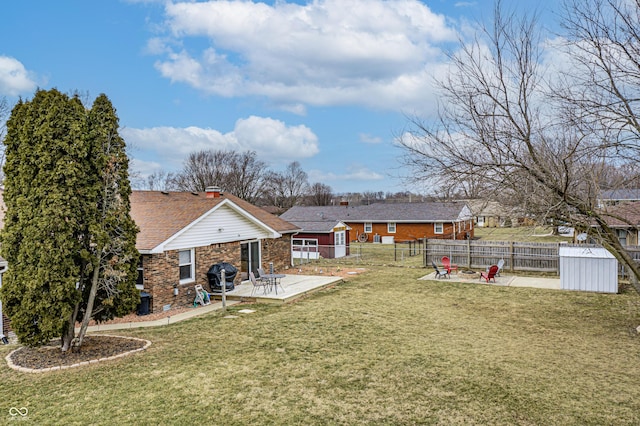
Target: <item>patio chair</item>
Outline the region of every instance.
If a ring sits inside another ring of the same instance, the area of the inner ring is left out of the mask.
[[[501,276],[500,273],[503,268],[505,262],[504,259],[500,259],[497,264],[498,268],[498,270],[496,274],[497,277]]]
[[[432,263],[432,265],[435,271],[435,277],[436,279],[441,278],[450,278],[450,274],[448,270],[440,270],[433,260]]]
[[[487,272],[481,272],[480,275],[480,279],[485,279],[487,283],[492,279],[495,284],[495,277],[498,271],[498,266],[496,265],[492,265],[488,270]]]
[[[264,280],[264,275],[266,274],[263,268],[257,268],[257,270],[258,276],[256,278],[259,280]]]
[[[253,296],[256,290],[256,289],[261,288],[263,289],[263,294],[266,294],[270,284],[269,281],[265,280],[257,280],[253,271],[249,271],[249,277],[251,282],[253,286],[251,294],[251,296]]]
[[[455,271],[457,275],[457,269],[458,269],[457,265],[453,264],[451,264],[450,259],[448,256],[443,256],[441,260],[443,265],[443,267],[450,275],[451,271]]]

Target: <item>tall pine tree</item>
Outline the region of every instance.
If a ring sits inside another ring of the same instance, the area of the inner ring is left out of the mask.
[[[129,216],[129,197],[130,191],[124,142],[117,133],[118,119],[107,97],[101,94],[90,111],[86,110],[77,98],[70,98],[54,89],[49,91],[39,90],[31,101],[19,102],[14,108],[7,124],[4,201],[7,205],[4,228],[1,233],[2,253],[9,265],[0,292],[4,307],[21,342],[31,346],[41,345],[56,337],[62,337],[62,351],[70,350],[75,334],[76,321],[93,318],[101,320],[131,312],[137,300],[134,283],[137,254],[134,246],[137,229]],[[82,344],[81,338],[76,341],[76,347]]]
[[[89,138],[91,142],[91,164],[93,168],[90,185],[96,192],[95,212],[89,226],[90,236],[87,249],[90,254],[92,270],[83,283],[83,297],[78,320],[83,320],[76,346],[81,346],[89,322],[92,318],[100,321],[127,314],[135,307],[139,300],[139,294],[134,284],[137,274],[138,253],[135,246],[137,227],[130,216],[130,198],[131,190],[128,175],[128,159],[125,149],[125,143],[118,133],[118,120],[115,110],[106,95],[102,94],[95,101],[88,115]]]

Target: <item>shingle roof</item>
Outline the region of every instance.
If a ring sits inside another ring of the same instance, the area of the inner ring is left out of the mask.
[[[606,221],[609,226],[626,228],[631,227],[636,227],[640,226],[640,202],[636,201],[634,202],[626,202],[613,206],[609,206],[603,210],[612,216],[605,214]]]
[[[290,222],[304,230],[304,232],[323,233],[328,233],[332,232],[335,227],[342,223],[336,220],[322,221],[296,221],[298,220]]]
[[[285,220],[298,223],[305,221],[326,221],[331,220],[347,222],[429,222],[455,221],[459,219],[465,204],[452,202],[446,203],[431,202],[427,203],[375,203],[370,205],[354,206],[311,206],[307,207],[295,206],[279,217]]]
[[[225,194],[218,198],[206,198],[206,193],[150,191],[133,191],[131,195],[131,216],[139,227],[140,231],[137,236],[136,245],[137,250],[146,250],[154,248],[213,208],[226,199],[230,201],[267,226],[282,234],[292,233],[300,230],[297,226],[279,218],[239,198],[229,194]]]

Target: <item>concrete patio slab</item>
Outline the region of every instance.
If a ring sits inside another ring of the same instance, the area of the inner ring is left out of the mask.
[[[234,290],[230,291],[225,294],[227,300],[263,303],[286,303],[322,289],[333,286],[343,281],[341,277],[337,276],[320,276],[308,275],[288,274],[281,279],[277,289],[273,289],[267,293],[263,292],[262,288],[258,288],[254,293],[253,289],[253,285],[248,281],[235,286]],[[212,293],[211,297],[219,301],[222,297],[221,293]]]
[[[486,284],[502,286],[517,287],[524,287],[561,290],[560,279],[558,278],[526,277],[519,276],[503,275],[495,278],[495,283],[492,281],[488,283],[483,279],[481,279],[479,274],[452,273],[449,278],[435,278],[435,272],[433,272],[420,278],[422,280],[450,281],[477,284]]]

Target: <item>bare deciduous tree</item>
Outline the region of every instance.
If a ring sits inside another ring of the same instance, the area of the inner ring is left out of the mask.
[[[450,55],[451,67],[448,77],[440,81],[441,101],[437,122],[428,123],[418,118],[412,119],[412,128],[400,138],[406,161],[421,179],[434,176],[456,182],[466,182],[480,179],[488,196],[519,208],[536,217],[558,223],[569,223],[589,233],[612,252],[636,277],[640,276],[640,269],[621,245],[615,232],[607,224],[607,213],[598,209],[597,201],[602,185],[611,175],[611,168],[637,163],[639,153],[637,111],[639,95],[638,51],[640,47],[638,17],[639,1],[591,0],[568,4],[567,27],[573,30],[574,37],[569,40],[573,78],[555,79],[543,65],[543,43],[536,17],[504,14],[500,2],[496,5],[493,24],[484,27],[471,42],[462,42],[460,50]],[[573,86],[559,91],[558,84],[563,81]]]
[[[323,183],[317,182],[310,186],[309,190],[308,203],[314,206],[326,206],[331,205],[333,195],[331,187]]]
[[[288,209],[299,203],[303,196],[307,193],[308,183],[308,178],[307,173],[302,170],[299,162],[295,161],[288,165],[284,172],[270,172],[267,177],[267,186],[266,188],[268,201],[273,205],[283,209]]]
[[[183,170],[171,178],[168,184],[171,188],[184,191],[203,191],[209,186],[214,185],[247,201],[253,203],[261,196],[265,185],[265,177],[267,173],[266,163],[257,159],[255,151],[248,151],[240,153],[232,151],[206,150],[195,152],[190,154],[184,164]]]

